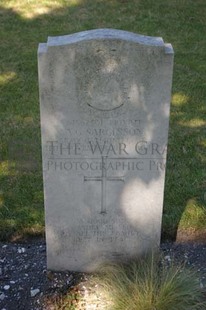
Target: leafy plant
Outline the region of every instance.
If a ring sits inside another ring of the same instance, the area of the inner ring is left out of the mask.
[[[79,301],[81,297],[80,294],[77,289],[73,288],[68,293],[60,294],[48,297],[47,298],[44,302],[46,304],[46,308],[49,309],[51,308],[55,310],[77,310],[78,301]]]

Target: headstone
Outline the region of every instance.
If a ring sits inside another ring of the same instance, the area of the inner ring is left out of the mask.
[[[159,245],[160,238],[165,174],[165,170],[173,60],[173,50],[171,44],[165,44],[161,38],[149,37],[123,31],[108,29],[99,29],[56,37],[49,37],[47,43],[40,44],[38,49],[43,165],[44,187],[46,218],[47,263],[50,270],[94,271],[101,263],[134,258]]]

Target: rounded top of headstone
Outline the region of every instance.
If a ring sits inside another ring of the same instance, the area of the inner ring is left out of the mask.
[[[76,33],[69,35],[60,36],[52,37],[48,37],[47,46],[54,46],[65,45],[80,42],[82,41],[104,39],[118,39],[128,41],[132,41],[141,44],[157,46],[163,46],[165,45],[163,39],[160,37],[154,37],[146,36],[126,31],[114,29],[110,29],[104,28],[106,29],[98,29],[85,31]]]
[[[164,43],[163,39],[160,37],[154,37],[142,35],[131,32],[121,30],[105,28],[103,29],[97,29],[85,31],[80,32],[68,35],[58,36],[52,37],[48,37],[47,43],[40,43],[39,45],[38,54],[46,53],[49,47],[56,47],[67,46],[73,44],[77,44],[82,42],[112,40],[119,40],[132,43],[131,42],[142,45],[150,47],[155,47],[155,48],[164,50],[165,54],[174,54],[173,50],[172,45],[168,43]]]

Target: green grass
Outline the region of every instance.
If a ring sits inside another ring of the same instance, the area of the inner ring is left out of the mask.
[[[44,234],[44,229],[40,131],[37,68],[37,48],[39,42],[45,42],[48,35],[53,36],[67,34],[89,29],[104,27],[122,29],[152,36],[162,36],[165,42],[171,42],[175,51],[175,58],[168,157],[163,224],[163,236],[171,238],[175,236],[177,229],[206,229],[206,89],[206,55],[205,50],[206,42],[205,35],[206,5],[205,0],[98,0],[53,0],[0,0],[0,34],[1,42],[0,65],[0,239],[4,240],[28,234]],[[25,144],[27,149],[21,150]]]
[[[183,310],[196,310],[205,309],[206,305],[204,293],[200,290],[199,280],[196,272],[183,266],[177,266],[173,259],[168,266],[162,255],[151,255],[148,255],[138,261],[134,261],[127,265],[109,265],[102,268],[102,273],[96,277],[95,282],[103,285],[103,292],[106,292],[108,300],[111,300],[110,310]]]

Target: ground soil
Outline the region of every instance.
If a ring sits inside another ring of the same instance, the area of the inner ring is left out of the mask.
[[[0,243],[0,310],[41,310],[50,310],[57,309],[57,305],[60,299],[64,301],[64,298],[70,290],[70,302],[73,306],[66,308],[62,307],[61,309],[79,309],[83,310],[98,309],[106,309],[100,293],[98,296],[98,287],[93,288],[95,292],[95,297],[91,297],[87,283],[90,276],[82,273],[68,272],[51,272],[46,270],[46,248],[44,239],[37,239],[24,242],[13,243]],[[183,262],[187,265],[195,268],[198,273],[200,283],[200,287],[204,289],[206,285],[206,239],[204,238],[194,241],[197,238],[189,238],[189,233],[183,233],[179,235],[178,242],[174,243],[166,242],[161,244],[165,259],[170,260],[174,255],[178,261]],[[81,295],[81,307],[78,299]]]

